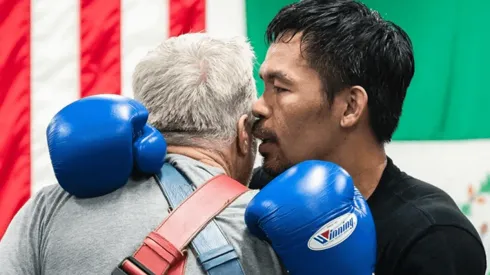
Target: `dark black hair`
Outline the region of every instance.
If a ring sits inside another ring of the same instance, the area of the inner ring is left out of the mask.
[[[400,27],[393,23],[382,19],[378,12],[371,10],[363,4],[352,0],[306,0],[286,6],[281,9],[268,26],[265,37],[270,44],[301,32],[301,51],[312,68],[316,70],[320,75],[325,88],[328,101],[332,102],[335,95],[344,88],[356,85],[362,86],[368,94],[368,108],[370,116],[370,124],[377,139],[381,143],[389,142],[398,124],[407,90],[414,73],[414,61],[412,45],[409,37]]]

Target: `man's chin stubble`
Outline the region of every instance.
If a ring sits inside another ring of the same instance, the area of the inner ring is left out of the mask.
[[[262,167],[263,171],[270,176],[275,177],[277,176],[292,166],[288,167],[287,167],[280,165],[278,161],[276,160],[271,160],[266,156],[263,157]]]

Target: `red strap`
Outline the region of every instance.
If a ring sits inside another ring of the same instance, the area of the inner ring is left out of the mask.
[[[183,259],[170,268],[168,272],[168,275],[183,275],[185,271],[186,258],[183,258]]]
[[[237,198],[249,189],[245,186],[225,175],[219,175],[211,179],[195,191],[174,210],[162,223],[158,228],[147,236],[143,243],[133,256],[137,261],[146,267],[149,271],[159,275],[169,273],[169,275],[183,274],[185,262],[184,249],[199,232],[217,215]],[[123,262],[122,267],[128,274],[135,275],[147,275],[129,260]]]

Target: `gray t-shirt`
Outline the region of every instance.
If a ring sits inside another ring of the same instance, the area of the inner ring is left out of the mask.
[[[29,200],[14,218],[0,243],[0,274],[13,275],[44,275],[109,274],[126,257],[132,255],[149,233],[159,225],[168,214],[168,205],[157,182],[152,178],[141,180],[131,180],[122,188],[110,194],[100,197],[88,199],[78,199],[68,194],[57,185],[45,187]],[[247,230],[243,219],[246,207],[257,191],[249,191],[241,196],[220,214],[216,218],[217,223],[235,249],[240,258],[245,274],[262,274],[266,275],[285,274],[275,253],[269,245],[253,236]],[[181,155],[169,154],[166,160],[176,167],[198,187],[214,176],[223,173],[223,171]],[[199,266],[193,253],[189,253],[185,274],[205,274]]]

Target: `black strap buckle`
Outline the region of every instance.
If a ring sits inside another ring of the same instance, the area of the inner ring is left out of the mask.
[[[131,256],[127,257],[123,260],[120,263],[112,272],[111,275],[131,275],[131,274],[126,272],[123,267],[123,264],[127,261],[134,265],[135,266],[146,274],[149,275],[156,275],[142,264],[138,260]]]

